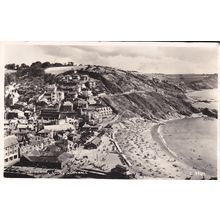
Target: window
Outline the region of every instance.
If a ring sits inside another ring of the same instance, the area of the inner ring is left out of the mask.
[[[18,156],[16,155],[15,154],[14,159],[17,159]]]
[[[5,161],[6,164],[8,162],[8,158],[6,158]]]

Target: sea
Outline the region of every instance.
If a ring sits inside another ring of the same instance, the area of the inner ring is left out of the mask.
[[[166,143],[166,145],[170,151],[174,152],[178,159],[184,162],[197,170],[205,173],[211,176],[217,176],[217,129],[218,119],[212,118],[205,116],[200,117],[179,119],[169,121],[162,125],[161,124],[160,131],[162,136]],[[203,90],[201,91],[192,92],[191,97],[193,94],[196,98],[208,100],[211,102],[204,104],[212,105],[212,107],[217,109],[217,90]]]
[[[215,89],[208,89],[196,91],[191,91],[187,92],[187,97],[191,99],[195,107],[199,107],[203,108],[206,107],[212,109],[218,109],[218,90],[217,88]]]

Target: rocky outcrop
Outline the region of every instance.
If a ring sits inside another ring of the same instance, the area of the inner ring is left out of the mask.
[[[208,117],[218,118],[218,115],[217,110],[213,109],[212,110],[207,108],[203,108],[202,110],[201,108],[201,112],[205,115],[210,116]]]

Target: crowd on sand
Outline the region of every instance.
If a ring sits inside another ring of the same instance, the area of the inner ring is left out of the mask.
[[[132,168],[135,173],[137,178],[160,178],[167,179],[171,178],[178,179],[205,179],[205,174],[195,169],[180,161],[167,150],[162,147],[155,139],[156,133],[160,124],[161,123],[149,121],[145,119],[139,118],[130,118],[132,119],[127,119],[114,125],[113,126],[115,137],[124,154],[125,154],[132,165]]]

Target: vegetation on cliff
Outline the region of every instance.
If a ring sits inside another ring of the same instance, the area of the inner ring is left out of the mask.
[[[193,113],[201,112],[212,117],[217,117],[217,113],[214,111],[205,109],[195,109],[184,93],[188,90],[199,90],[204,89],[217,88],[217,74],[182,74],[176,75],[154,74],[143,74],[132,71],[126,71],[104,66],[96,66],[88,65],[78,68],[78,74],[86,74],[98,81],[98,87],[107,94],[102,98],[106,103],[112,107],[114,111],[126,117],[139,116],[151,119],[167,118],[178,115],[184,115],[189,116]],[[22,66],[16,71],[5,75],[5,83],[6,85],[11,82],[15,82],[29,86],[32,92],[31,95],[33,97],[49,84],[55,83],[58,76],[67,73],[62,73],[55,75],[49,73],[45,73],[44,69],[50,64],[36,62],[29,66]],[[36,90],[36,94],[32,93]]]

